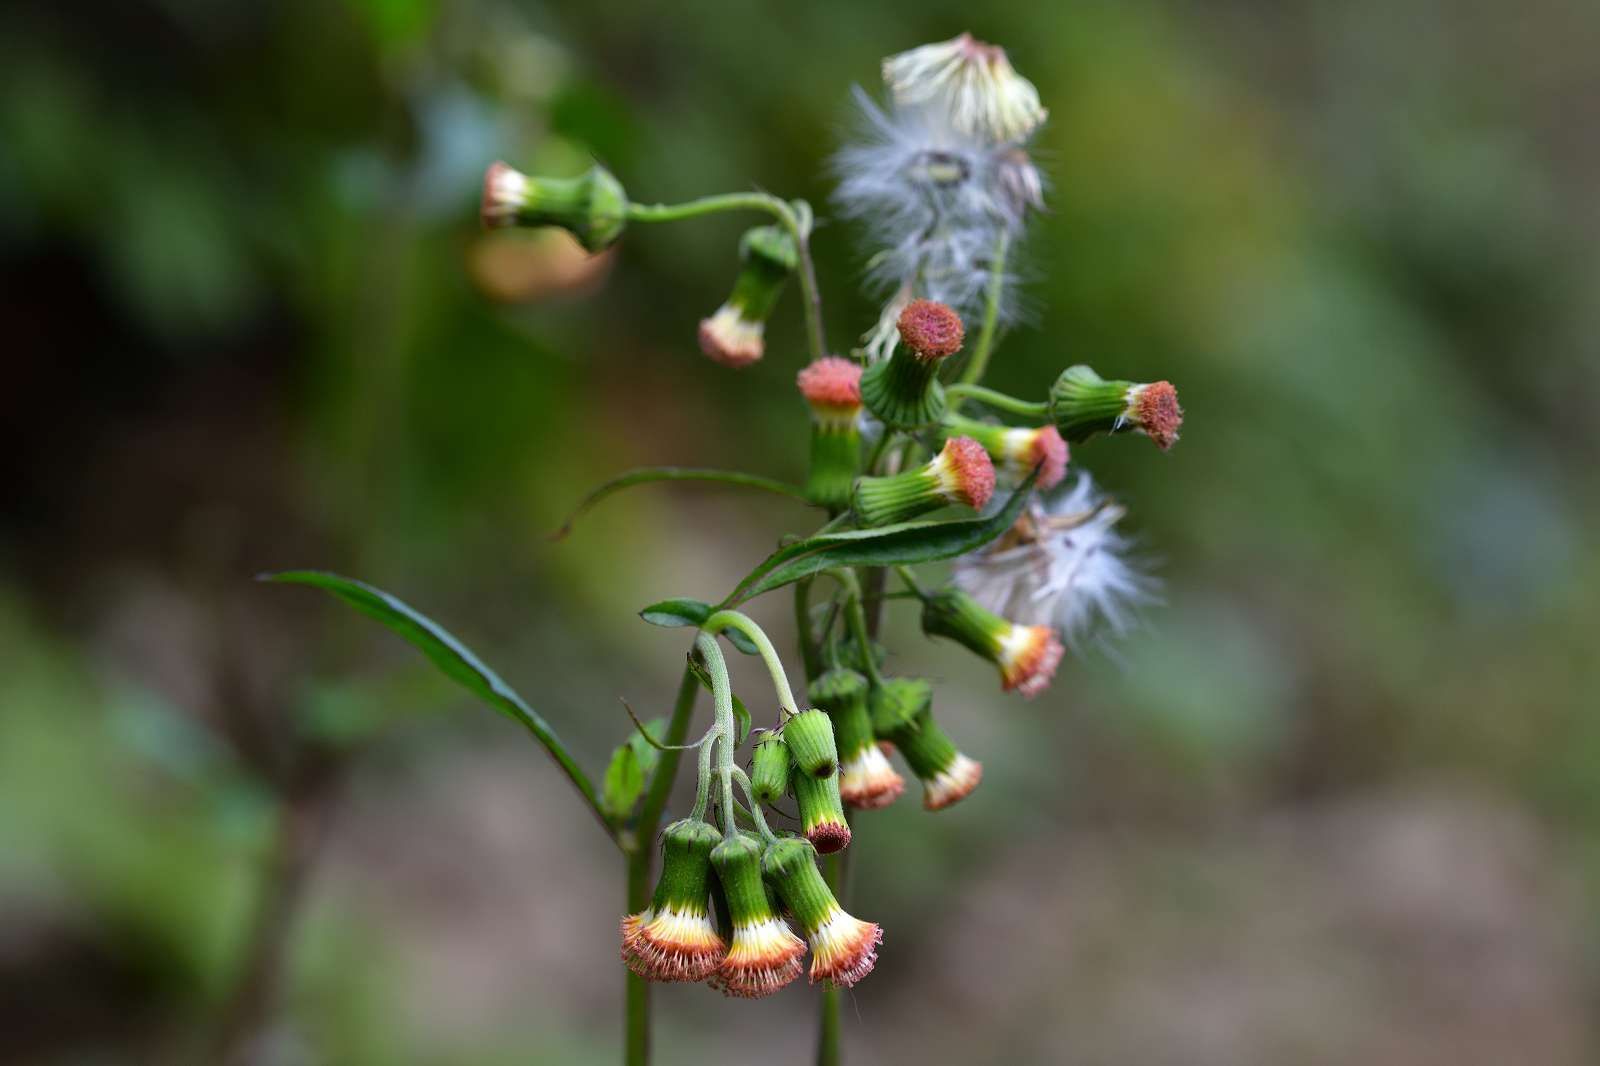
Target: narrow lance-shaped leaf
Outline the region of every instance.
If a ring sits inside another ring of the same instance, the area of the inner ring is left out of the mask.
[[[424,653],[443,673],[530,731],[561,767],[610,834],[611,830],[592,783],[548,724],[519,695],[447,630],[394,596],[362,582],[322,571],[290,571],[261,575],[261,580],[313,586],[328,591],[359,611],[379,621]]]
[[[651,624],[668,628],[687,626],[702,627],[714,610],[710,605],[701,601],[685,598],[676,598],[659,602],[640,611],[640,618]],[[729,628],[721,631],[719,635],[726,636],[740,652],[751,655],[759,654],[759,650],[746,634],[736,629]]]
[[[778,549],[744,578],[720,606],[726,608],[827,569],[845,566],[883,566],[918,563],[949,558],[975,550],[1011,529],[1025,504],[1037,474],[1037,470],[1020,485],[1002,508],[989,517],[945,522],[912,522],[872,529],[822,534]]]

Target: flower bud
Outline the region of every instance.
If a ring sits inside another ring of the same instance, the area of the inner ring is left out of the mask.
[[[710,982],[730,997],[759,998],[772,994],[798,977],[802,970],[806,944],[788,928],[771,903],[762,874],[763,847],[758,840],[746,834],[723,840],[710,854],[727,906],[732,931],[729,950]]]
[[[821,779],[796,771],[791,778],[791,785],[798,805],[803,834],[816,848],[818,852],[828,854],[842,850],[850,844],[851,832],[844,814],[839,788],[838,774]]]
[[[945,395],[937,377],[942,360],[960,350],[964,334],[960,316],[948,305],[923,299],[910,302],[899,315],[898,323],[901,345],[888,359],[874,362],[864,371],[861,383],[862,398],[868,409],[890,427],[904,429],[918,428],[938,421],[945,409]]]
[[[1029,699],[1050,685],[1065,650],[1052,627],[1045,625],[1022,626],[991,613],[966,592],[949,587],[936,593],[923,604],[922,625],[925,634],[953,639],[998,666],[1004,691],[1016,690]]]
[[[924,786],[924,808],[931,811],[942,809],[964,798],[976,788],[982,778],[982,765],[958,751],[926,708],[915,720],[903,726],[891,735],[891,741]]]
[[[875,809],[887,806],[904,791],[904,783],[875,744],[868,702],[868,683],[861,674],[849,669],[832,669],[819,676],[809,689],[810,700],[823,709],[832,720],[840,756],[839,793],[844,802],[860,808]]]
[[[528,176],[499,161],[486,171],[480,215],[485,228],[557,226],[570,231],[587,251],[595,253],[609,246],[621,236],[626,224],[627,195],[617,179],[597,163],[580,177],[565,179]]]
[[[1069,455],[1067,446],[1053,424],[1037,428],[1013,427],[982,422],[947,412],[941,424],[941,431],[946,438],[965,436],[976,440],[986,451],[995,463],[1020,480],[1039,467],[1039,475],[1034,487],[1042,490],[1053,488],[1063,479]]]
[[[712,316],[700,321],[699,342],[703,352],[715,361],[734,368],[745,367],[760,359],[764,352],[764,326],[789,276],[797,266],[798,254],[792,237],[780,227],[770,225],[749,229],[741,239],[739,250],[741,268],[730,296]]]
[[[781,798],[787,789],[790,775],[791,759],[789,749],[782,735],[776,732],[765,734],[754,746],[750,774],[753,799],[763,804],[771,805]]]
[[[954,437],[947,441],[939,454],[922,467],[883,477],[862,477],[857,479],[852,496],[852,507],[864,526],[879,526],[902,522],[947,505],[960,504],[980,510],[992,496],[996,479],[993,464],[984,448],[969,437]]]
[[[716,931],[708,913],[708,902],[711,852],[722,838],[715,828],[698,819],[684,819],[668,825],[661,834],[662,868],[650,907],[622,920],[622,959],[635,974],[653,981],[700,981],[716,971],[725,954],[725,943]]]
[[[812,709],[791,717],[783,726],[783,736],[794,764],[801,773],[817,778],[833,777],[838,765],[838,752],[830,719],[822,710]]]
[[[814,864],[815,849],[802,839],[788,838],[769,844],[762,861],[764,877],[772,883],[804,933],[813,953],[810,982],[826,981],[849,988],[869,974],[875,965],[883,933],[877,924],[858,920],[842,909]]]
[[[836,511],[848,506],[850,491],[860,463],[860,366],[853,361],[835,356],[827,356],[810,364],[798,374],[797,384],[812,412],[811,458],[805,495],[813,502]]]
[[[1076,365],[1062,372],[1050,392],[1050,415],[1065,439],[1078,443],[1098,432],[1112,433],[1136,429],[1151,438],[1164,452],[1178,440],[1183,417],[1175,388],[1167,380],[1144,384],[1122,381],[1106,381],[1087,365]]]
[[[932,687],[926,680],[911,678],[891,678],[870,689],[868,702],[874,734],[880,738],[892,738],[898,731],[916,720],[931,705]]]

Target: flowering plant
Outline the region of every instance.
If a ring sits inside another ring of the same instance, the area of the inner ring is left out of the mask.
[[[616,750],[597,785],[539,714],[446,630],[393,596],[357,581],[313,570],[271,574],[271,579],[319,586],[394,629],[456,680],[529,730],[556,760],[627,861],[627,907],[619,949],[627,970],[627,1062],[648,1059],[649,982],[703,981],[733,997],[766,997],[804,974],[824,987],[821,1061],[838,1059],[838,990],[872,973],[884,930],[843,908],[837,858],[823,875],[816,856],[841,854],[855,839],[850,813],[886,807],[906,791],[892,754],[919,780],[925,809],[940,811],[971,795],[982,779],[982,763],[962,752],[936,721],[929,681],[888,675],[876,637],[891,573],[921,609],[922,628],[995,664],[1002,689],[1033,698],[1048,688],[1068,646],[1127,624],[1129,607],[1150,597],[1151,580],[1129,561],[1116,525],[1124,514],[1080,471],[1068,483],[1069,447],[1098,434],[1140,432],[1165,451],[1177,440],[1182,414],[1171,384],[1107,380],[1086,365],[1066,368],[1041,400],[1016,399],[980,384],[1003,327],[1014,319],[1014,252],[1043,201],[1044,182],[1027,148],[1046,115],[1034,86],[1012,68],[1003,50],[965,35],[885,59],[886,103],[857,90],[864,130],[836,156],[838,214],[862,222],[869,254],[867,277],[884,298],[880,316],[846,357],[828,352],[810,250],[812,208],[760,192],[715,196],[677,205],[639,204],[599,165],[577,178],[532,177],[496,162],[485,175],[481,218],[487,227],[564,227],[591,253],[615,244],[628,226],[747,209],[773,217],[740,240],[740,268],[727,301],[699,323],[698,344],[708,357],[735,370],[764,358],[766,320],[792,277],[802,292],[809,360],[795,379],[809,418],[810,474],[801,488],[742,473],[661,466],[632,471],[592,492],[578,512],[629,486],[664,480],[715,481],[802,498],[827,515],[816,529],[786,541],[714,603],[678,598],[644,608],[644,621],[696,630],[671,718],[638,729]],[[793,594],[804,689],[797,698],[782,657],[766,633],[737,607],[783,587]],[[720,639],[762,660],[773,684],[776,719],[758,729],[732,689]],[[684,816],[660,828],[682,752],[696,757],[696,799]],[[775,831],[764,812],[789,796],[797,808],[796,830]],[[694,703],[704,687],[715,709],[709,728],[690,741]],[[954,559],[953,581],[940,587],[912,567]],[[650,874],[658,843],[662,862],[652,889]]]

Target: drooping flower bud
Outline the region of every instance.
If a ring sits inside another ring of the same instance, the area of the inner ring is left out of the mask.
[[[858,920],[842,909],[815,866],[815,850],[808,842],[790,837],[770,844],[763,858],[763,871],[799,924],[810,945],[813,956],[809,975],[811,983],[826,981],[845,987],[852,986],[869,974],[876,963],[878,946],[882,943],[882,930],[877,924]]]
[[[729,996],[760,998],[776,992],[801,974],[806,946],[787,926],[770,902],[762,874],[763,847],[754,837],[745,834],[722,841],[710,854],[728,909],[728,916],[732,928],[730,949],[709,982]]]
[[[1030,135],[1048,116],[1035,87],[1013,69],[1003,48],[974,39],[968,32],[950,40],[929,44],[884,59],[883,76],[898,105],[934,108],[959,132],[996,144],[1018,141]]]
[[[810,469],[805,489],[808,499],[831,510],[841,510],[848,505],[851,486],[860,463],[861,367],[851,360],[828,355],[810,364],[798,374],[797,384],[811,410],[812,422]]]
[[[898,328],[901,344],[889,358],[872,363],[864,372],[861,381],[862,398],[867,408],[888,426],[903,429],[919,428],[937,422],[945,410],[944,390],[936,378],[942,360],[959,351],[964,338],[964,329],[959,315],[948,305],[920,298],[908,304],[898,318]]]
[[[804,835],[820,853],[828,854],[842,850],[849,845],[852,834],[844,814],[839,788],[839,778],[837,774],[821,779],[801,773],[797,769],[790,782],[795,796]]]
[[[795,765],[801,773],[816,778],[825,778],[833,776],[838,766],[838,752],[831,721],[825,712],[813,708],[792,717],[783,725],[783,736]]]
[[[661,834],[662,868],[650,908],[622,920],[622,959],[635,974],[653,981],[700,981],[717,971],[727,947],[715,929],[707,909],[712,852],[722,837],[714,827],[696,819],[684,819],[668,825]]]
[[[923,785],[925,809],[933,811],[949,806],[969,795],[981,783],[982,765],[958,751],[928,710],[924,710],[918,717],[893,733],[890,739]]]
[[[595,253],[609,246],[620,237],[626,225],[627,194],[615,177],[597,164],[578,177],[565,179],[528,176],[501,162],[494,163],[486,171],[480,217],[485,228],[557,226],[570,231],[587,251]]]
[[[904,782],[875,744],[868,703],[868,684],[865,677],[851,669],[833,669],[824,673],[813,682],[809,691],[811,701],[823,709],[832,721],[840,755],[839,792],[845,803],[865,809],[879,809],[892,803],[904,791]]]
[[[798,257],[793,239],[786,231],[774,225],[751,228],[742,237],[739,248],[741,267],[731,294],[713,315],[700,322],[699,342],[703,352],[715,361],[733,368],[745,367],[760,359],[764,352],[764,326],[787,280],[797,265]]]
[[[931,704],[933,686],[925,680],[917,678],[889,678],[870,689],[868,704],[874,734],[879,738],[892,739],[899,730],[916,721]]]
[[[852,508],[863,526],[882,526],[904,521],[951,504],[959,504],[980,510],[991,498],[995,484],[995,473],[992,461],[982,446],[969,437],[953,437],[947,441],[940,453],[923,466],[894,475],[857,478],[852,496]]]
[[[788,786],[791,764],[789,748],[782,735],[774,732],[766,734],[759,739],[754,747],[750,772],[752,796],[755,800],[764,804],[773,804],[783,796]]]
[[[1044,625],[1018,625],[987,610],[966,592],[956,588],[946,588],[932,595],[923,605],[922,626],[926,635],[949,637],[997,665],[1005,691],[1016,690],[1029,699],[1048,688],[1065,650],[1052,626]]]
[[[1112,433],[1136,429],[1151,438],[1164,452],[1178,440],[1183,417],[1175,388],[1167,380],[1144,384],[1125,381],[1106,381],[1087,365],[1076,365],[1062,372],[1050,392],[1050,415],[1064,438],[1075,443],[1084,440],[1098,432]]]
[[[941,430],[946,437],[963,436],[972,438],[984,447],[995,463],[1017,478],[1025,478],[1037,466],[1040,472],[1035,487],[1042,490],[1051,489],[1063,479],[1069,455],[1067,446],[1053,424],[1037,428],[1013,427],[982,422],[952,413],[947,413],[941,423]]]

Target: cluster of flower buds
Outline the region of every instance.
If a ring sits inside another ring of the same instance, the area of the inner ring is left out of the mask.
[[[1051,417],[1063,437],[1076,443],[1095,434],[1134,430],[1144,433],[1164,452],[1177,442],[1183,418],[1176,391],[1170,382],[1138,383],[1123,381],[1107,381],[1086,365],[1076,365],[1064,370],[1050,390],[1049,408]]]
[[[739,247],[740,268],[731,295],[711,316],[701,321],[699,328],[699,342],[703,352],[718,363],[740,369],[759,360],[764,353],[764,328],[786,282],[797,266],[798,252],[792,236],[776,225],[751,228],[742,236]]]
[[[481,222],[487,228],[556,226],[568,230],[589,253],[599,252],[619,239],[626,225],[627,194],[615,177],[597,164],[576,178],[531,177],[499,161],[486,171],[482,195]]]

